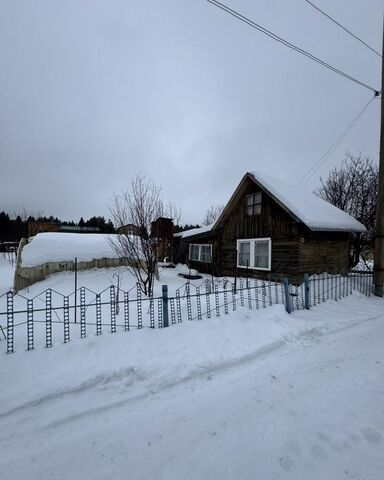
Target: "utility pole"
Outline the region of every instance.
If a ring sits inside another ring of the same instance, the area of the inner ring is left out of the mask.
[[[379,181],[377,203],[376,217],[375,240],[374,265],[374,282],[375,288],[374,293],[376,296],[383,297],[384,293],[384,104],[383,97],[384,75],[384,60],[382,57],[382,75],[381,108],[381,122],[380,145]],[[382,47],[384,56],[384,27],[383,30],[383,43]]]

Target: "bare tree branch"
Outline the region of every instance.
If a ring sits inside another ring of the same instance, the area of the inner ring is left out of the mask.
[[[352,267],[357,265],[361,256],[364,257],[371,254],[373,246],[376,212],[376,202],[378,187],[378,166],[368,157],[361,154],[355,156],[347,152],[346,157],[340,169],[334,168],[329,174],[326,180],[320,179],[321,185],[314,193],[330,203],[345,211],[357,219],[366,227],[367,231],[359,236],[355,236],[352,241],[350,257],[350,264]]]
[[[224,208],[224,205],[211,205],[207,211],[202,223],[204,225],[209,225],[215,222],[217,219],[221,214]]]
[[[157,257],[155,245],[155,240],[151,235],[151,224],[160,217],[181,217],[181,210],[171,203],[165,204],[161,196],[161,188],[143,176],[137,175],[131,179],[129,191],[114,195],[109,204],[109,209],[116,229],[129,225],[134,226],[135,236],[122,229],[120,234],[109,237],[109,243],[119,257],[127,258],[129,263],[129,269],[135,277],[144,295],[151,295],[153,291],[154,277],[157,270]]]

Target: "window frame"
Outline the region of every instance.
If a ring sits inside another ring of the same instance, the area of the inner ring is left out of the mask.
[[[237,249],[236,253],[237,257],[237,268],[242,268],[256,270],[267,271],[271,271],[272,259],[272,242],[271,237],[265,237],[261,238],[237,239]],[[268,267],[260,267],[254,266],[255,262],[255,245],[260,242],[264,242],[268,240]],[[242,243],[250,243],[250,265],[248,266],[239,264],[239,245]]]
[[[188,260],[190,261],[206,263],[212,263],[213,259],[212,250],[212,244],[202,244],[190,243],[189,245],[189,249]],[[210,260],[202,260],[202,247],[209,247],[210,253]],[[192,246],[199,247],[198,250],[198,259],[192,259],[191,256]]]
[[[245,216],[248,217],[256,216],[261,215],[262,211],[262,203],[263,197],[262,192],[261,190],[256,192],[245,195]],[[255,200],[255,195],[259,195],[260,199],[257,203]],[[258,207],[258,205],[260,210],[257,214],[255,211],[256,207]],[[250,215],[248,212],[249,207],[250,208],[252,209],[252,213]],[[252,198],[252,202],[250,203],[249,204],[248,200],[251,196]]]

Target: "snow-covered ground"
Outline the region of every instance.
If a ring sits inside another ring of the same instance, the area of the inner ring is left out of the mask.
[[[69,344],[28,352],[22,350],[2,358],[0,405],[0,470],[6,479],[101,479],[118,478],[141,479],[290,479],[381,479],[384,474],[384,389],[383,382],[384,300],[355,295],[337,302],[331,302],[289,316],[280,305],[254,312],[241,308],[227,316],[185,323],[161,330],[144,330],[74,340]]]
[[[0,252],[0,295],[9,290],[13,287],[14,271],[15,265],[8,253]]]
[[[299,479],[382,479],[384,474],[384,389],[383,382],[384,300],[362,296],[356,292],[353,296],[288,315],[281,304],[255,311],[239,307],[228,315],[179,324],[166,329],[145,329],[111,334],[96,335],[90,327],[84,340],[73,334],[70,343],[63,345],[61,329],[52,349],[43,348],[43,334],[34,352],[25,352],[25,326],[16,327],[16,354],[1,355],[0,384],[0,478],[18,480],[127,478],[132,479]],[[125,267],[117,269],[101,269],[79,272],[79,284],[98,292],[116,282],[115,273],[120,275],[122,288],[128,289],[135,282]],[[36,284],[21,293],[31,297],[49,287],[68,295],[73,289],[73,272],[63,272]],[[162,270],[154,294],[160,294],[162,283],[169,285],[171,293],[185,282],[177,274],[183,267]],[[0,263],[0,293],[12,285],[13,267],[4,258]]]

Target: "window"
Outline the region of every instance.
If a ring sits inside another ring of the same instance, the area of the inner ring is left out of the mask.
[[[204,262],[211,263],[212,261],[212,245],[208,244],[190,244],[189,249],[189,260]]]
[[[262,270],[271,270],[271,238],[259,238],[257,239],[246,239],[237,241],[237,266],[243,268],[248,268]]]
[[[246,195],[245,200],[245,207],[246,215],[249,216],[260,215],[261,213],[261,206],[262,196],[261,191],[248,195]]]

